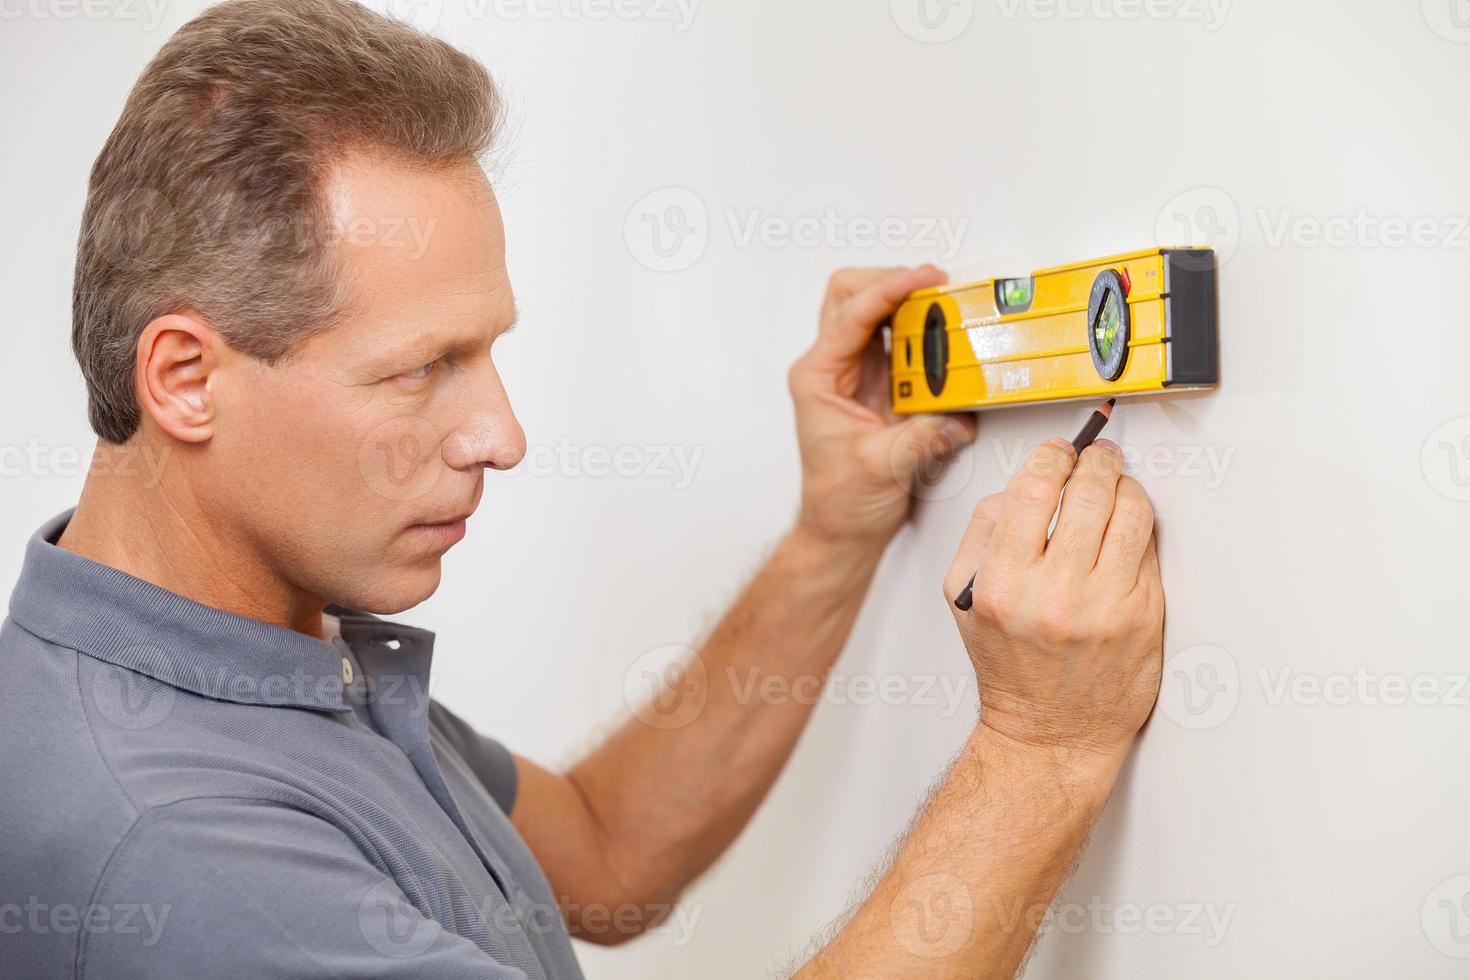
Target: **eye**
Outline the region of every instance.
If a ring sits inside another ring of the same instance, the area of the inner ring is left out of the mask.
[[[439,362],[434,361],[412,370],[404,372],[399,376],[413,380],[421,380],[427,378]]]

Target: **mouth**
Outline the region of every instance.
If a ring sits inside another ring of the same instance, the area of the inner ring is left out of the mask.
[[[444,519],[415,523],[408,528],[408,532],[415,537],[447,549],[464,538],[467,530],[467,520],[470,515],[468,513]]]

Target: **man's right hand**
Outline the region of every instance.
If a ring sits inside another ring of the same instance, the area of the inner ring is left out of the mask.
[[[1101,439],[1078,456],[1068,441],[1058,439],[1036,446],[1002,495],[986,498],[977,507],[943,587],[976,670],[981,694],[981,726],[1021,745],[1054,751],[1060,760],[1094,755],[1121,760],[1154,705],[1160,684],[1164,601],[1153,531],[1153,509],[1141,485],[1122,474],[1122,455],[1117,445]],[[977,568],[972,609],[961,613],[952,602]],[[1047,534],[1060,497],[1061,507],[1053,534]]]
[[[890,866],[842,930],[796,975],[802,980],[923,976],[944,980],[1002,980],[1013,976],[1109,792],[1130,746],[1156,700],[1161,673],[1163,598],[1153,534],[1153,510],[1139,484],[1121,474],[1121,451],[1101,440],[1077,457],[1070,444],[1058,439],[1036,448],[1002,495],[980,502],[944,584],[950,605],[978,566],[972,609],[956,616],[979,680],[981,721],[902,842]],[[1061,500],[1055,531],[1047,533]]]

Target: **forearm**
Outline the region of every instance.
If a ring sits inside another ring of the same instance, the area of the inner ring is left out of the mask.
[[[1009,978],[1014,975],[1057,888],[1065,878],[1116,777],[1122,758],[1073,755],[1069,759],[1011,742],[981,726],[965,746],[942,784],[916,821],[887,870],[844,928],[796,976],[802,980],[858,977]]]
[[[875,548],[845,548],[799,529],[788,534],[673,684],[679,707],[659,725],[634,717],[569,773],[605,835],[609,859],[622,865],[619,878],[645,899],[669,900],[704,870],[739,833],[775,780],[809,718],[827,674],[847,639],[881,554]]]

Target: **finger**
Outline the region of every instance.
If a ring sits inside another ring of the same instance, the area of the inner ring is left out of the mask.
[[[1157,536],[1151,534],[1146,544],[1140,564],[1138,581],[1135,588],[1143,588],[1154,594],[1161,596],[1163,591],[1157,547]]]
[[[957,549],[956,555],[944,578],[943,591],[951,609],[958,613],[954,606],[954,600],[975,575],[993,536],[1001,511],[1001,495],[997,494],[984,498],[976,505],[969,523]]]
[[[834,313],[852,295],[884,277],[893,273],[901,267],[850,267],[837,270],[830,276],[823,302],[823,314]]]
[[[948,277],[932,264],[912,269],[896,269],[868,284],[842,302],[826,321],[818,345],[828,358],[836,360],[851,359],[862,351],[880,323],[887,319],[910,292],[943,284]]]
[[[1099,554],[1097,565],[1098,570],[1124,584],[1139,582],[1146,575],[1142,566],[1146,553],[1153,547],[1154,511],[1146,492],[1135,479],[1124,476],[1118,482],[1116,498]],[[1157,560],[1155,551],[1153,570],[1157,573]]]
[[[1010,481],[1004,492],[1001,511],[990,550],[990,560],[1008,567],[1023,567],[1041,560],[1046,546],[1048,529],[1063,487],[1073,471],[1076,460],[1075,451],[1067,440],[1059,438],[1040,444],[1031,451],[1021,469]]]
[[[1122,451],[1111,441],[1099,440],[1084,450],[1063,494],[1057,523],[1046,550],[1048,562],[1081,574],[1089,573],[1097,564],[1105,532],[1113,512],[1122,466]]]

